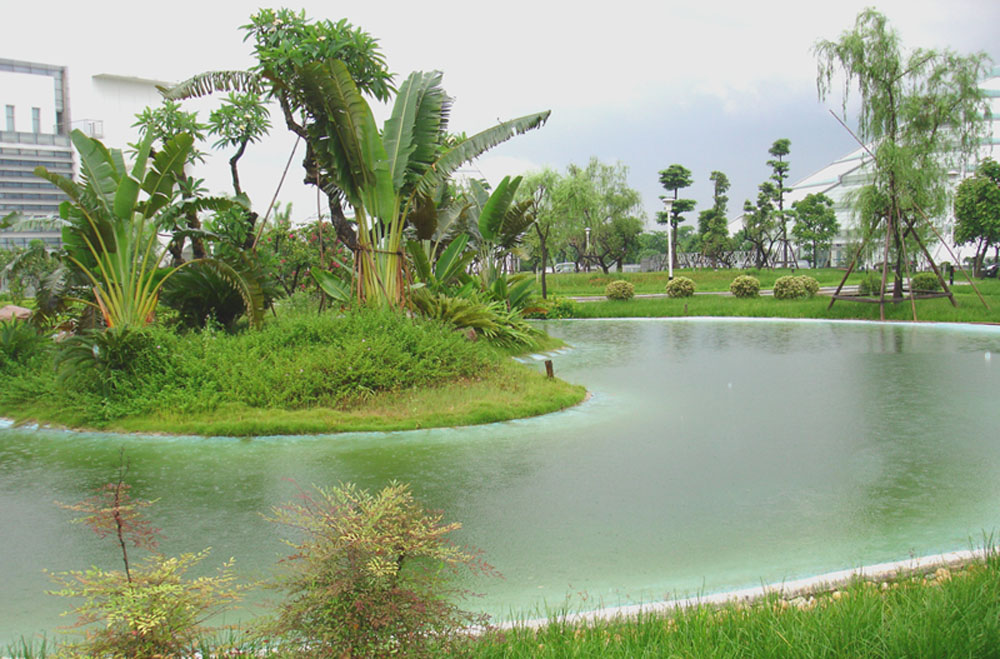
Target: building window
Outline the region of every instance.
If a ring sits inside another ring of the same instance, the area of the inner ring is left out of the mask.
[[[6,130],[12,133],[15,129],[15,125],[14,120],[15,120],[14,111],[15,109],[13,105],[6,105]]]
[[[31,111],[32,115],[32,132],[36,134],[41,133],[41,113],[40,108],[33,107]]]

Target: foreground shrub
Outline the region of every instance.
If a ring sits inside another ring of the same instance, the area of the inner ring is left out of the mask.
[[[693,295],[695,290],[695,286],[694,281],[687,277],[679,276],[668,282],[666,286],[666,291],[669,297],[674,298],[678,298],[689,297]]]
[[[619,300],[626,301],[634,297],[634,285],[624,280],[617,280],[608,283],[605,289],[605,296],[610,300]]]
[[[934,292],[941,289],[938,277],[932,272],[922,272],[916,274],[912,277],[911,284],[912,290],[920,292]]]
[[[807,295],[805,287],[799,277],[795,276],[781,276],[774,282],[773,293],[775,298],[781,300],[796,299]]]
[[[736,298],[752,298],[758,295],[760,288],[760,282],[756,277],[747,275],[739,275],[730,283],[730,291]]]
[[[817,294],[820,288],[819,282],[814,278],[808,275],[800,275],[798,278],[805,292],[805,296],[811,297]]]
[[[297,539],[286,541],[294,552],[282,562],[288,570],[277,583],[288,595],[273,619],[260,630],[268,638],[281,638],[288,648],[308,648],[308,656],[380,657],[390,655],[410,656],[434,650],[439,652],[461,638],[456,634],[463,626],[485,623],[485,616],[462,611],[453,601],[466,592],[451,585],[447,577],[465,569],[489,575],[495,571],[473,554],[450,543],[445,536],[461,527],[459,523],[444,523],[440,514],[426,512],[414,499],[407,485],[392,483],[375,495],[349,484],[330,489],[316,488],[313,493],[301,492],[297,501],[273,509],[270,520],[294,530]]]
[[[208,550],[169,558],[155,552],[157,531],[140,515],[140,510],[151,503],[130,499],[128,486],[124,481],[128,465],[122,464],[117,482],[102,486],[94,496],[82,502],[62,507],[85,514],[79,521],[84,523],[101,537],[111,536],[120,549],[125,571],[92,567],[84,571],[69,571],[49,575],[62,588],[51,593],[63,597],[83,598],[83,602],[72,610],[78,617],[73,627],[81,630],[84,640],[63,645],[59,654],[75,657],[155,657],[192,656],[200,639],[211,630],[202,625],[205,619],[239,598],[242,589],[236,585],[231,561],[224,564],[216,575],[188,579],[183,575],[207,556]],[[137,565],[132,563],[127,549],[128,545],[154,552]]]

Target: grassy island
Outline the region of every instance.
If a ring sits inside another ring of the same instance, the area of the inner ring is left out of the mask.
[[[364,308],[346,312],[287,311],[270,320],[260,331],[231,334],[217,330],[179,333],[161,325],[97,335],[61,354],[38,342],[30,357],[0,372],[0,414],[17,420],[101,430],[238,436],[408,429],[485,423],[547,413],[575,404],[584,398],[585,390],[511,361],[510,354],[527,348],[503,348],[456,331],[443,324],[388,311]],[[540,334],[535,349],[558,344]],[[124,363],[112,363],[114,354]]]

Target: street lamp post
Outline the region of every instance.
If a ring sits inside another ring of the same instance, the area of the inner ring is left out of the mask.
[[[664,197],[663,201],[666,211],[668,221],[667,224],[668,228],[667,232],[668,252],[668,281],[673,280],[673,244],[672,235],[673,233],[672,220],[670,216],[674,200],[670,198]]]
[[[589,226],[585,228],[585,243],[584,258],[585,270],[589,273],[589,264],[588,257],[590,249],[590,237],[591,229]]]

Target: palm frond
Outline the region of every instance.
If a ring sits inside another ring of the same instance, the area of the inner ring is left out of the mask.
[[[157,86],[158,90],[165,99],[178,100],[202,97],[218,91],[262,93],[264,89],[263,82],[259,75],[251,71],[235,70],[224,70],[220,71],[211,71],[198,74],[172,87]]]

